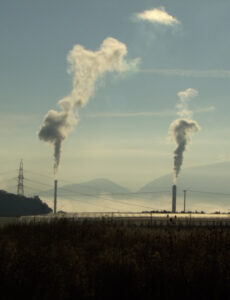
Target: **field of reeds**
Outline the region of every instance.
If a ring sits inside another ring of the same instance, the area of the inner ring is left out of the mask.
[[[0,285],[1,299],[108,299],[171,299],[175,297],[179,299],[229,299],[230,273],[230,228],[168,227],[156,227],[115,224],[107,221],[86,221],[81,223],[68,220],[57,220],[50,223],[20,224],[13,224],[0,228]]]

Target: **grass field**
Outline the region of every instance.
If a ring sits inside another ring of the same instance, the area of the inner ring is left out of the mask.
[[[33,299],[169,299],[173,297],[179,299],[229,299],[230,269],[230,228],[173,227],[156,227],[115,224],[109,221],[77,222],[65,219],[63,220],[55,220],[51,223],[19,224],[13,224],[0,228],[0,285],[1,295],[8,295],[4,299],[28,298]]]
[[[3,227],[7,225],[17,223],[19,221],[19,217],[0,217],[0,227]]]

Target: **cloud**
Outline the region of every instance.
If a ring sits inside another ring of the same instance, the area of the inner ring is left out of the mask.
[[[176,76],[183,77],[202,78],[230,78],[230,70],[220,70],[222,69],[216,70],[206,70],[180,69],[142,69],[138,72],[148,74],[166,76]]]
[[[223,162],[230,161],[230,155],[227,153],[221,153],[216,156],[216,160],[219,162]]]
[[[146,10],[140,13],[138,13],[135,15],[138,20],[145,21],[156,24],[160,24],[168,26],[174,26],[180,24],[180,21],[174,17],[168,14],[164,7],[162,5],[161,7],[155,8],[151,10]]]
[[[124,146],[124,147],[109,145],[94,144],[94,145],[93,149],[90,149],[82,150],[81,155],[81,157],[87,157],[85,158],[94,157],[98,159],[103,158],[120,158],[124,157],[127,159],[136,158],[151,157],[149,158],[159,157],[163,158],[168,157],[168,152],[160,151],[152,151],[152,149],[131,149]]]
[[[211,112],[215,110],[215,107],[213,106],[207,106],[209,107],[204,107],[198,108],[194,110],[194,113],[202,113]]]
[[[175,114],[176,113],[172,110],[168,110],[166,111],[161,111],[155,112],[157,111],[151,112],[130,112],[120,113],[122,112],[114,113],[110,112],[102,113],[95,113],[87,114],[86,117],[89,118],[120,118],[139,117],[145,117],[160,116],[158,117],[166,116],[170,116]]]
[[[89,113],[84,116],[87,118],[127,118],[146,117],[166,117],[173,116],[177,113],[176,112],[175,110],[164,110],[160,111],[156,111],[150,112],[152,111],[146,112],[147,111],[139,112],[126,112],[124,113],[120,112],[116,113],[108,112],[100,113],[102,112]],[[208,106],[206,107],[199,107],[193,110],[194,113],[203,113],[210,112],[215,110],[215,107],[213,106]]]

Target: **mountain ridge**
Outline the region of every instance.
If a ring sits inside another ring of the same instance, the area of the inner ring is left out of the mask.
[[[109,194],[124,193],[129,193],[130,191],[129,189],[118,184],[109,179],[103,178],[96,178],[94,179],[89,181],[78,183],[68,184],[63,186],[59,186],[58,193],[64,196],[65,195],[72,192],[79,194],[86,195],[105,194],[105,193]],[[53,189],[50,189],[46,191],[41,193],[41,195],[53,194]]]
[[[58,197],[71,200],[73,203],[75,200],[84,201],[89,199],[95,203],[109,199],[118,205],[119,201],[126,201],[138,203],[160,209],[171,209],[172,185],[173,185],[172,174],[167,174],[149,182],[143,186],[134,193],[128,189],[108,179],[102,178],[98,178],[78,184],[70,184],[59,187],[58,192]],[[177,186],[177,208],[183,211],[183,191],[187,189],[187,209],[194,210],[214,211],[220,209],[228,210],[230,203],[230,162],[225,163],[218,163],[187,168],[182,170],[179,176]],[[46,196],[53,197],[53,189],[40,194]]]
[[[177,186],[185,189],[192,188],[207,189],[213,192],[225,192],[229,191],[230,194],[230,188],[228,183],[230,180],[230,162],[224,163],[218,163],[192,167],[187,168],[181,171],[178,178],[177,182]],[[158,188],[167,187],[171,187],[173,184],[173,177],[172,172],[168,174],[164,175],[153,180],[149,182],[140,188],[137,192],[149,192],[151,188],[155,188],[158,184]],[[213,184],[216,182],[217,184]]]

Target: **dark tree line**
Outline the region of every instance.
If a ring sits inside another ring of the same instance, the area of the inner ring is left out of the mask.
[[[47,204],[42,202],[39,197],[30,197],[20,196],[1,190],[0,191],[0,217],[13,217],[31,215],[46,214],[52,211],[48,206]]]

